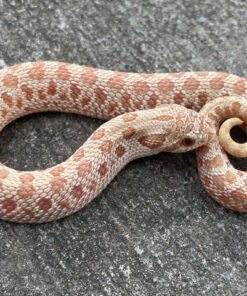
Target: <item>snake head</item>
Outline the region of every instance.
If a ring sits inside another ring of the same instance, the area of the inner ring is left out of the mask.
[[[182,152],[186,152],[195,149],[212,141],[216,137],[216,133],[213,127],[208,124],[198,112],[191,110],[179,105],[172,105],[169,107],[170,111],[170,116],[173,116],[173,122],[170,123],[169,130],[167,134],[170,139],[169,143],[165,146],[163,151],[179,153]]]

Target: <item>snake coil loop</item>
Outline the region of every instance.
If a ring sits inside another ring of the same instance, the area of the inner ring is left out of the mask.
[[[247,122],[247,102],[245,98],[234,96],[233,96],[227,98],[221,97],[206,104],[199,113],[206,121],[210,125],[214,127],[216,135],[217,135],[213,141],[197,149],[198,168],[200,177],[208,193],[218,202],[225,207],[240,212],[247,212],[247,192],[246,188],[247,182],[247,172],[240,171],[234,168],[227,157],[227,152],[238,157],[244,157],[246,150],[242,151],[242,147],[246,147],[246,144],[235,143],[231,138],[229,133],[232,126]],[[220,124],[225,120],[226,120],[222,125]]]

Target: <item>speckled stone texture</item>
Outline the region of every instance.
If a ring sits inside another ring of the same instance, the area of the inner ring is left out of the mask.
[[[217,205],[206,193],[198,177],[195,154],[191,152],[179,155],[166,153],[131,162],[96,199],[84,209],[66,219],[41,225],[21,225],[0,221],[0,295],[74,295],[158,295],[247,295],[247,255],[246,230],[247,216],[234,213]],[[223,71],[247,77],[247,25],[247,2],[243,0],[187,0],[183,1],[177,0],[123,0],[119,1],[101,0],[53,0],[34,1],[0,0],[0,66],[3,67],[26,61],[43,60],[56,60],[121,71],[152,72],[169,72],[205,70]],[[17,120],[4,129],[0,136],[0,161],[11,167],[28,170],[45,168],[57,164],[71,155],[102,122],[98,120],[71,114],[47,113],[33,115]],[[242,169],[247,169],[246,161],[241,160]]]

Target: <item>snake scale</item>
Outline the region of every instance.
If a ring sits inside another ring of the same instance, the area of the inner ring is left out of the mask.
[[[35,112],[50,111],[72,112],[109,120],[97,129],[85,143],[70,157],[62,163],[44,170],[28,171],[18,171],[0,164],[0,218],[8,221],[28,223],[41,223],[64,217],[79,210],[97,196],[123,167],[131,160],[163,151],[176,152],[184,152],[197,148],[197,155],[199,175],[207,191],[217,202],[230,209],[242,212],[247,212],[247,174],[234,168],[229,161],[226,153],[220,144],[217,136],[221,122],[230,117],[237,117],[247,122],[247,80],[234,75],[216,72],[194,72],[158,74],[142,74],[117,72],[92,68],[60,62],[38,61],[11,66],[0,71],[0,125],[1,129],[13,120],[21,116]]]

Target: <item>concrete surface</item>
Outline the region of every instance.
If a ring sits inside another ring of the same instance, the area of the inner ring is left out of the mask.
[[[199,181],[194,152],[180,155],[164,154],[134,161],[123,170],[95,201],[78,213],[57,222],[40,225],[20,225],[0,221],[0,295],[144,295],[247,295],[246,215],[240,215],[219,207],[207,194]],[[247,2],[243,0],[188,0],[184,1],[126,0],[115,1],[91,0],[84,1],[76,0],[32,1],[0,0],[0,63],[2,67],[26,61],[41,60],[57,60],[116,70],[144,72],[164,72],[198,70],[212,70],[229,72],[247,77]],[[47,167],[59,163],[74,152],[101,122],[97,120],[70,114],[47,113],[28,116],[11,123],[0,135],[0,160],[11,167],[28,170]],[[245,170],[247,165],[243,160],[242,165]]]

